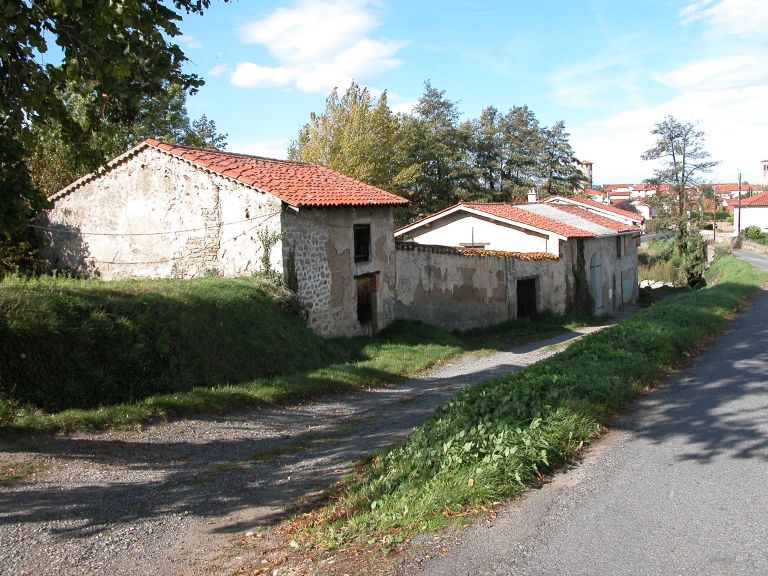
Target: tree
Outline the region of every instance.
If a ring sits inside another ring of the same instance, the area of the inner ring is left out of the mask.
[[[701,176],[711,170],[718,162],[710,160],[710,155],[704,148],[705,134],[689,122],[682,122],[671,116],[666,116],[664,120],[656,124],[651,133],[657,137],[655,145],[641,156],[645,161],[662,161],[662,166],[654,170],[654,181],[660,184],[669,184],[676,204],[673,212],[667,215],[675,222],[677,230],[677,249],[684,263],[686,280],[692,286],[700,281],[702,269],[700,252],[702,248],[699,231],[689,222],[688,199],[688,189],[698,183]],[[694,235],[700,238],[690,238]]]
[[[319,115],[311,113],[309,122],[300,130],[297,140],[292,143],[289,149],[289,159],[320,164],[367,183],[392,192],[399,192],[411,184],[417,175],[418,169],[406,156],[401,133],[401,120],[392,113],[388,105],[386,91],[374,100],[368,89],[353,82],[341,97],[335,88],[326,100],[325,111]]]
[[[573,195],[575,189],[587,180],[577,166],[577,162],[568,139],[569,135],[565,130],[565,125],[564,121],[559,121],[549,128],[544,128],[542,132],[543,140],[541,159],[541,174],[543,191],[545,196],[554,195]]]
[[[508,111],[502,122],[502,131],[504,166],[503,171],[504,177],[508,182],[507,189],[509,197],[524,196],[536,183],[537,177],[542,171],[541,164],[544,147],[544,137],[538,121],[532,111],[526,106],[515,106]]]
[[[459,123],[459,114],[456,103],[447,99],[444,91],[437,90],[427,80],[424,92],[414,109],[414,114],[406,119],[404,136],[408,146],[408,156],[420,167],[420,174],[411,188],[409,217],[421,216],[443,208],[462,199],[472,199],[477,193],[470,157],[472,146],[472,127],[470,122]]]
[[[503,154],[504,143],[502,131],[502,125],[503,117],[495,107],[489,106],[482,111],[480,117],[470,122],[472,133],[472,156],[478,185],[487,192],[488,200],[497,201],[502,200],[504,184],[504,177]]]
[[[158,96],[170,81],[193,93],[204,83],[198,76],[182,72],[182,66],[187,59],[173,39],[181,34],[178,23],[181,19],[180,11],[202,14],[211,0],[125,0],[118,2],[83,2],[79,0],[39,0],[5,4],[0,11],[0,207],[0,240],[7,242],[28,220],[32,213],[46,205],[45,197],[32,186],[25,161],[31,138],[30,127],[33,123],[53,119],[60,121],[63,134],[70,140],[80,141],[82,127],[70,119],[62,93],[70,83],[75,83],[92,96],[84,112],[92,125],[98,119],[128,123],[140,111],[142,98]],[[46,64],[40,55],[46,53],[52,40],[62,52],[60,64]]]

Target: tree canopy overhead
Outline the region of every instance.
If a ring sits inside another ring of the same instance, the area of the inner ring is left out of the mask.
[[[0,238],[8,239],[29,216],[31,212],[45,205],[45,198],[32,187],[24,159],[32,122],[43,120],[58,120],[65,135],[77,141],[83,125],[71,119],[64,98],[67,87],[76,84],[86,94],[94,95],[83,111],[90,124],[100,120],[129,121],[140,111],[143,98],[158,96],[170,82],[193,94],[203,83],[202,79],[181,69],[187,59],[180,48],[172,39],[181,34],[179,24],[183,13],[201,14],[210,6],[210,0],[123,0],[116,2],[69,0],[22,0],[18,2],[4,2],[0,8],[0,207]],[[45,62],[51,42],[61,51],[61,61]]]
[[[124,152],[139,141],[149,138],[154,138],[168,143],[215,149],[224,149],[227,135],[218,133],[214,122],[204,115],[193,121],[189,118],[186,107],[186,94],[178,84],[169,84],[158,96],[142,98],[138,113],[130,123],[101,120],[94,125],[88,122],[87,110],[95,97],[93,93],[85,94],[69,89],[63,98],[68,115],[68,121],[75,122],[81,129],[80,140],[74,141],[64,133],[62,121],[55,119],[38,119],[30,123],[29,142],[26,160],[32,182],[36,189],[49,196],[75,180]]]

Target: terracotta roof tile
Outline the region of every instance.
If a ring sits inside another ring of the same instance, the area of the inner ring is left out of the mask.
[[[765,191],[748,198],[742,198],[741,203],[742,207],[747,206],[768,206],[768,191]]]
[[[567,238],[585,238],[596,236],[591,232],[542,216],[512,205],[500,203],[465,203],[463,206],[494,215],[498,217],[528,225],[537,228],[554,233]]]
[[[641,230],[637,226],[629,225],[595,213],[574,205],[555,204],[556,208],[558,209],[591,221],[604,227],[619,233],[637,231]],[[610,207],[612,211],[614,209]]]
[[[248,186],[255,187],[270,193],[292,206],[341,206],[364,205],[395,205],[408,203],[407,199],[364,183],[319,165],[290,161],[271,159],[227,152],[172,145],[148,138],[143,144],[162,150],[202,168],[224,175]]]
[[[591,199],[590,198],[578,197],[571,200],[599,209],[614,213],[621,216],[635,220],[643,221],[644,217],[637,213],[617,208],[609,204],[605,204]],[[557,203],[559,202],[568,201],[559,196],[553,196],[544,200],[545,203]]]

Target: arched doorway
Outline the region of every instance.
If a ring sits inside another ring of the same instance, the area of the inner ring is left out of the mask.
[[[601,259],[599,254],[593,254],[590,260],[590,292],[594,303],[596,315],[604,312],[603,301],[603,291],[602,280]]]

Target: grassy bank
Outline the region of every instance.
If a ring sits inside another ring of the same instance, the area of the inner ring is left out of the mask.
[[[99,282],[56,279],[3,281],[0,290],[0,428],[8,430],[68,431],[127,426],[152,420],[225,412],[245,407],[287,404],[329,392],[346,391],[390,382],[415,373],[457,354],[473,350],[497,348],[538,339],[566,330],[569,321],[553,316],[534,322],[510,322],[488,329],[452,335],[418,323],[398,322],[374,338],[323,340],[304,327],[285,294],[256,278],[240,279],[207,278],[193,281],[153,281]]]
[[[124,281],[106,282],[43,277],[35,280],[7,279],[0,283],[0,395],[50,411],[72,408],[90,408],[122,402],[137,401],[157,393],[186,391],[197,386],[212,386],[309,369],[342,359],[338,350],[303,326],[291,309],[291,295],[258,278]]]
[[[297,520],[295,540],[300,546],[339,546],[357,543],[389,545],[419,531],[434,530],[488,504],[504,498],[538,482],[542,476],[577,453],[583,445],[596,437],[612,416],[641,391],[655,384],[667,369],[719,331],[729,317],[767,278],[746,263],[727,257],[717,261],[708,276],[709,287],[655,304],[631,320],[584,338],[560,354],[507,377],[486,381],[459,394],[409,437],[403,445],[372,457],[359,473],[340,488],[331,505]]]
[[[680,257],[677,253],[674,241],[660,240],[655,240],[649,243],[648,249],[638,253],[638,281],[648,280],[664,282],[670,282],[676,284],[680,282],[680,273],[681,261]]]

